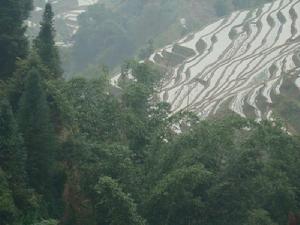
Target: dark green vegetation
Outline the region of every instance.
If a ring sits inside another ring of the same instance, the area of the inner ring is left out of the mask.
[[[0,67],[1,69],[0,74],[0,78],[3,79],[10,75],[13,71],[15,67],[15,62],[16,58],[22,58],[26,57],[28,45],[27,39],[26,39],[24,34],[26,29],[23,25],[23,20],[28,18],[29,12],[32,7],[32,3],[31,0],[17,1],[19,0],[9,0],[1,2],[0,13],[0,50]]]
[[[66,81],[61,78],[59,58],[54,47],[52,19],[51,6],[47,5],[40,33],[31,49],[24,50],[24,57],[19,59],[10,57],[8,48],[3,52],[11,63],[3,64],[1,71],[6,71],[0,82],[0,225],[161,225],[278,225],[297,224],[300,207],[300,142],[299,137],[289,135],[282,130],[282,125],[277,122],[263,122],[259,124],[253,121],[232,116],[224,119],[200,121],[198,117],[187,111],[170,116],[169,105],[164,103],[155,103],[152,98],[155,88],[161,77],[160,73],[150,65],[128,61],[123,67],[120,84],[122,91],[118,93],[109,85],[107,69],[87,71],[100,76],[93,80],[78,78]],[[16,1],[15,7],[23,8],[23,0]],[[8,40],[15,41],[14,34],[6,33]],[[1,10],[9,14],[10,9],[0,6]],[[136,81],[126,78],[130,72]],[[184,133],[177,133],[179,126]],[[2,47],[4,39],[0,39]]]
[[[281,94],[277,96],[275,96],[275,112],[277,117],[283,119],[286,123],[288,128],[294,133],[300,133],[300,122],[299,118],[300,112],[300,96],[299,89],[294,85],[295,79],[294,77],[289,74],[285,74],[285,78],[283,84],[281,88]]]
[[[45,10],[43,15],[43,19],[41,23],[41,26],[40,31],[37,37],[34,41],[35,48],[37,49],[37,52],[43,64],[46,65],[49,70],[52,74],[52,76],[56,76],[60,77],[62,74],[62,68],[61,70],[59,55],[58,50],[55,46],[55,39],[54,41],[55,36],[54,23],[53,25],[54,14],[52,10],[52,6],[50,4],[46,4]]]

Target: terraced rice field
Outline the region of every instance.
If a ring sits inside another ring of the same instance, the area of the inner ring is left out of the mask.
[[[189,35],[174,43],[156,51],[148,60],[166,70],[167,74],[158,90],[160,100],[168,102],[172,105],[172,112],[188,109],[195,112],[204,118],[217,113],[219,109],[225,105],[235,112],[244,117],[248,114],[248,108],[252,109],[257,119],[272,118],[272,109],[264,110],[259,107],[257,101],[263,101],[268,105],[272,105],[272,96],[280,94],[280,88],[286,75],[295,76],[295,84],[300,88],[299,68],[300,64],[299,54],[300,50],[300,0],[278,0],[265,5],[261,8],[249,11],[238,11],[225,18],[221,19],[197,32]]]

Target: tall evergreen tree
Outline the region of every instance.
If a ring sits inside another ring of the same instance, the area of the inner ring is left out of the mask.
[[[27,187],[26,161],[27,159],[26,148],[25,150],[23,139],[19,131],[17,123],[15,119],[12,111],[11,106],[8,101],[4,100],[0,103],[0,166],[1,164],[0,173],[0,180],[3,182],[4,177],[1,178],[1,168],[5,174],[5,178],[7,182],[9,189],[13,204],[12,206],[18,208],[18,210],[22,210],[27,209],[30,204],[28,200],[33,196],[29,194]],[[1,220],[1,211],[3,211],[3,205],[0,208],[0,222]],[[3,186],[1,188],[1,181],[0,182],[0,190]],[[2,199],[4,201],[10,199]],[[3,204],[6,208],[7,204]],[[10,215],[10,218],[15,216]],[[0,200],[1,202],[1,193],[0,195]],[[3,191],[5,192],[5,186]],[[11,218],[12,220],[17,218]]]
[[[25,85],[25,89],[20,101],[19,110],[19,122],[22,133],[23,131],[25,145],[27,150],[28,160],[27,168],[29,181],[32,186],[40,193],[43,193],[49,184],[50,180],[49,179],[50,171],[53,160],[55,145],[55,136],[53,126],[50,120],[50,116],[49,109],[41,79],[38,73],[34,68],[29,73]]]
[[[1,1],[0,12],[0,68],[0,79],[5,79],[9,77],[14,71],[16,66],[16,60],[19,58],[25,58],[27,54],[28,46],[27,38],[25,36],[26,27],[23,25],[23,21],[28,17],[30,9],[32,8],[32,0],[7,0]]]
[[[26,159],[27,159],[23,141],[18,129],[17,123],[13,115],[12,110],[10,104],[6,101],[0,102],[0,163],[2,168],[8,176],[9,181],[16,185],[17,184],[24,183],[26,175],[25,172]]]
[[[61,66],[59,54],[57,47],[55,45],[55,39],[54,18],[54,14],[52,10],[52,7],[50,3],[47,3],[44,12],[43,17],[39,34],[35,40],[34,39],[34,44],[40,57],[43,64],[46,65],[51,72],[54,78],[60,77],[62,75],[62,71]]]

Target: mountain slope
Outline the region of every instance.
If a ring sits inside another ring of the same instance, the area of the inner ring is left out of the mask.
[[[169,1],[161,0],[147,1],[137,0],[109,1],[103,0],[91,8],[79,18],[79,30],[74,37],[74,45],[71,58],[73,71],[84,70],[89,64],[104,64],[108,66],[112,69],[121,65],[125,59],[137,57],[143,59],[149,56],[153,52],[148,50],[154,48],[161,47],[170,42],[182,37],[187,33],[198,29],[202,26],[212,21],[216,18],[213,2],[205,0],[175,0]],[[148,43],[152,43],[149,49]]]
[[[299,85],[299,78],[298,78],[300,62],[299,58],[300,46],[300,0],[279,0],[264,5],[262,8],[249,11],[238,11],[233,13],[228,17],[219,20],[196,33],[191,34],[180,40],[155,52],[149,60],[167,71],[167,75],[159,89],[159,98],[170,103],[174,112],[188,108],[204,118],[217,114],[219,110],[225,106],[244,117],[252,115],[259,119],[272,118],[272,96],[280,94],[280,89],[286,75],[293,76],[293,85]]]
[[[52,4],[55,14],[55,22],[56,22],[55,26],[57,30],[57,44],[61,46],[70,46],[73,36],[79,28],[78,23],[78,16],[85,12],[90,5],[96,4],[99,0],[34,0],[34,5],[35,7],[31,14],[31,17],[27,24],[29,28],[29,35],[36,35],[39,30],[39,22],[41,18],[45,2],[49,2]]]
[[[47,0],[52,3],[55,14],[55,25],[57,32],[57,45],[65,47],[72,47],[69,52],[67,48],[65,56],[71,58],[66,60],[66,65],[69,61],[70,65],[65,66],[66,71],[70,71],[77,72],[83,70],[90,64],[104,64],[108,66],[112,69],[118,67],[126,59],[136,57],[143,59],[147,58],[152,52],[152,49],[160,47],[175,40],[192,31],[197,30],[205,24],[212,22],[219,16],[227,14],[235,9],[249,7],[253,7],[269,0],[200,0],[173,0],[171,1],[161,0],[64,0]],[[30,30],[29,35],[35,37],[39,29],[39,23],[45,0],[34,0],[35,8],[28,23]]]

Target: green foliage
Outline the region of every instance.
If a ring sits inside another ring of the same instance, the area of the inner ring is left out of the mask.
[[[124,146],[115,144],[110,145],[98,144],[94,143],[83,138],[77,137],[77,140],[70,140],[64,147],[64,153],[63,159],[67,161],[71,161],[74,165],[76,169],[79,169],[82,176],[81,182],[82,188],[86,194],[91,195],[93,192],[94,185],[96,184],[95,176],[97,176],[100,174],[111,177],[122,182],[123,187],[127,190],[134,187],[133,185],[136,179],[135,177],[136,169],[134,166],[132,159],[132,153],[129,149]]]
[[[53,127],[50,120],[49,107],[47,102],[43,84],[39,74],[34,68],[29,73],[25,85],[25,89],[20,101],[18,116],[21,130],[23,134],[28,157],[27,169],[30,183],[39,193],[43,193],[46,191],[49,184],[50,169],[52,165],[55,152],[55,137]]]
[[[51,220],[53,219],[49,220],[44,220],[40,222],[32,224],[33,225],[57,225],[58,223],[58,221],[56,220]]]
[[[160,78],[160,73],[153,67],[147,64],[141,64],[133,62],[129,62],[125,70],[123,70],[122,79],[133,79],[128,76],[133,76],[134,83],[133,81],[125,83],[125,85],[121,85],[124,89],[123,95],[122,97],[123,101],[128,108],[134,111],[137,115],[144,116],[149,108],[150,104],[149,99],[154,90],[154,88],[158,82]]]
[[[95,190],[97,194],[95,208],[97,217],[96,218],[97,224],[110,225],[141,225],[145,224],[144,220],[138,215],[135,203],[133,201],[128,194],[124,193],[122,189],[121,189],[116,181],[109,177],[101,177],[95,187]]]
[[[28,43],[26,38],[24,34],[26,29],[23,24],[23,20],[27,18],[32,5],[32,0],[8,0],[1,3],[0,12],[1,17],[0,20],[0,69],[0,79],[6,79],[11,77],[16,68],[16,62],[18,58],[25,58],[27,54],[28,47]]]
[[[23,140],[19,131],[17,123],[12,112],[11,106],[8,102],[4,100],[4,101],[0,103],[0,163],[2,168],[6,173],[6,175],[11,182],[15,185],[19,185],[22,183],[24,184],[26,177],[26,172],[25,172],[27,156],[24,146]]]
[[[99,139],[103,140],[105,139],[114,140],[119,139],[122,134],[120,132],[120,106],[117,100],[108,94],[107,80],[103,77],[99,79],[87,80],[83,78],[78,78],[70,80],[66,85],[62,92],[67,98],[71,108],[71,111],[69,115],[73,114],[74,124],[73,122],[74,129],[80,129],[80,131],[91,139]]]
[[[87,80],[81,77],[67,81],[49,80],[45,82],[34,67],[30,71],[27,62],[22,71],[29,70],[21,99],[18,114],[18,124],[23,135],[28,157],[26,164],[29,181],[27,185],[34,188],[39,194],[39,198],[24,187],[19,190],[12,187],[9,177],[9,168],[17,169],[17,164],[12,161],[2,166],[5,173],[2,184],[7,204],[3,208],[3,214],[10,215],[20,211],[23,215],[23,224],[33,224],[44,218],[55,218],[59,220],[63,212],[62,224],[116,224],[183,225],[187,224],[228,225],[251,225],[260,224],[285,225],[292,213],[296,214],[300,208],[299,198],[300,178],[300,143],[298,138],[289,135],[284,132],[280,123],[263,121],[259,123],[237,117],[230,117],[220,120],[210,120],[202,121],[196,116],[190,113],[180,113],[170,116],[170,106],[165,103],[156,104],[153,97],[154,90],[161,76],[150,65],[128,62],[123,68],[120,84],[123,89],[121,96],[112,94],[106,74],[97,79]],[[18,128],[8,104],[3,104],[0,116],[4,122],[0,134],[14,145],[5,145],[5,149],[14,149],[22,143],[18,136]],[[53,129],[51,119],[59,117],[61,129]],[[62,145],[57,153],[57,135]],[[53,214],[53,205],[60,213]],[[64,210],[60,207],[62,200],[65,206]],[[22,158],[16,157],[18,163],[22,162]],[[52,220],[40,222],[52,224]],[[56,181],[52,181],[55,172]],[[60,197],[64,186],[63,197]],[[53,164],[59,168],[54,170]]]
[[[17,210],[15,205],[14,202],[11,190],[9,189],[8,180],[7,182],[6,176],[2,169],[0,167],[0,224],[3,225],[13,224],[14,220],[15,222],[15,217],[17,213]]]
[[[13,111],[16,112],[18,108],[19,102],[22,94],[23,94],[25,87],[25,81],[30,71],[34,68],[38,71],[38,73],[43,75],[43,78],[48,79],[50,79],[51,75],[50,71],[43,65],[39,57],[35,51],[31,51],[26,59],[20,60],[18,60],[16,64],[17,66],[16,70],[12,78],[11,78],[6,82],[4,86],[5,88],[5,96],[8,97],[9,101],[11,104]]]
[[[60,59],[58,50],[55,45],[55,31],[53,21],[54,17],[54,13],[53,13],[51,4],[47,3],[44,10],[43,19],[41,23],[41,26],[39,34],[35,40],[34,41],[34,47],[35,47],[40,58],[43,64],[46,65],[49,70],[52,74],[53,79],[54,78],[61,77],[62,75],[62,71],[60,63]]]
[[[249,214],[249,216],[247,222],[246,221],[245,225],[276,225],[272,220],[268,212],[262,209],[255,209],[257,210],[252,210]]]
[[[207,198],[206,190],[212,178],[212,174],[206,170],[202,165],[197,165],[176,170],[165,176],[156,186],[150,195],[147,205],[148,214],[147,218],[150,224],[176,224],[180,225],[189,224],[205,224],[206,219],[206,215],[205,211],[207,210],[205,202]]]
[[[205,188],[200,190],[203,208],[190,218],[196,221],[185,219],[182,215],[177,219],[177,213],[171,211],[178,209],[181,213],[180,205],[190,198],[196,201],[197,195],[191,194],[185,197],[180,197],[177,203],[174,196],[167,201],[166,197],[171,195],[173,189],[161,189],[161,194],[154,198],[152,193],[150,203],[156,202],[155,205],[146,206],[147,211],[146,218],[152,224],[159,223],[154,219],[166,221],[164,224],[232,224],[252,224],[256,221],[270,221],[274,224],[287,224],[289,212],[296,212],[298,207],[297,198],[297,187],[295,174],[300,174],[294,169],[292,173],[287,167],[293,168],[299,164],[299,142],[281,131],[281,126],[265,122],[257,124],[239,119],[230,118],[226,120],[214,122],[210,121],[202,122],[194,127],[190,132],[183,134],[163,148],[162,156],[158,158],[158,167],[151,173],[159,173],[150,179],[160,179],[159,184],[166,183],[165,178],[161,179],[159,177],[169,177],[181,170],[203,164],[205,169],[212,174]],[[180,178],[176,177],[174,181],[181,185],[186,185],[186,193],[195,193],[192,184],[197,184],[196,180],[190,184],[187,180],[180,182]],[[178,192],[183,188],[172,183],[171,187]],[[161,207],[166,204],[165,209],[156,211],[157,207]],[[154,182],[154,187],[150,185],[149,189],[157,190]],[[161,218],[155,217],[162,211]],[[188,216],[191,210],[183,214]],[[267,213],[261,214],[262,209]],[[293,158],[288,157],[293,154]],[[244,130],[245,126],[249,129]]]
[[[38,200],[33,191],[28,188],[27,183],[27,174],[26,170],[27,160],[27,153],[24,144],[23,140],[19,131],[18,126],[13,114],[9,103],[5,100],[1,102],[0,111],[0,163],[3,170],[9,186],[11,193],[10,193],[13,199],[13,203],[18,213],[14,217],[14,221],[21,221],[27,224],[25,221],[32,216],[30,215],[35,213],[35,212],[38,207]],[[20,210],[27,214],[23,219],[20,215]]]
[[[58,224],[71,225],[159,225],[286,225],[290,219],[296,220],[300,207],[300,139],[283,131],[281,123],[263,121],[259,123],[237,117],[230,117],[220,120],[201,120],[195,115],[186,111],[171,115],[168,103],[156,103],[155,92],[161,77],[160,73],[151,65],[128,61],[123,65],[119,85],[123,89],[117,94],[111,90],[107,68],[90,66],[76,78],[68,81],[57,79],[61,74],[58,54],[54,44],[53,12],[50,3],[46,5],[40,34],[34,42],[35,48],[28,58],[16,61],[17,56],[23,58],[26,54],[26,41],[21,21],[28,16],[28,10],[31,6],[30,1],[7,0],[0,8],[0,12],[8,16],[0,19],[0,23],[9,31],[7,37],[0,32],[0,50],[4,49],[5,66],[0,72],[2,78],[15,72],[13,77],[1,82],[0,127],[0,225],[54,225]],[[93,50],[94,63],[106,58],[110,66],[121,61],[141,46],[150,33],[154,36],[170,25],[179,15],[170,12],[180,1],[165,1],[160,11],[153,2],[132,0],[116,11],[102,6],[92,7],[89,13],[82,15],[81,20],[83,27],[76,38],[83,42],[82,46],[75,46],[81,51],[86,48],[85,52],[76,59],[83,62],[78,67],[85,66]],[[237,8],[251,7],[263,1],[236,1],[233,2]],[[290,103],[291,119],[296,120],[299,106]],[[138,29],[132,29],[137,25],[148,28],[137,38]],[[149,43],[148,49],[143,52],[143,57],[147,57],[153,49],[153,43]],[[132,20],[123,13],[127,11],[138,12]],[[88,39],[81,40],[85,34],[95,29],[97,36],[91,34]],[[216,6],[225,9],[226,1]],[[15,18],[8,12],[13,9]],[[149,25],[160,24],[159,28]],[[116,52],[120,55],[113,59]],[[88,81],[85,77],[95,78]],[[218,14],[227,14],[227,10]],[[113,47],[108,47],[112,41]]]
[[[295,133],[300,133],[300,122],[298,116],[299,118],[300,108],[300,93],[298,88],[296,87],[295,82],[295,77],[290,77],[287,73],[286,75],[281,88],[281,94],[277,96],[274,97],[274,114],[283,121],[287,123],[286,126]]]

